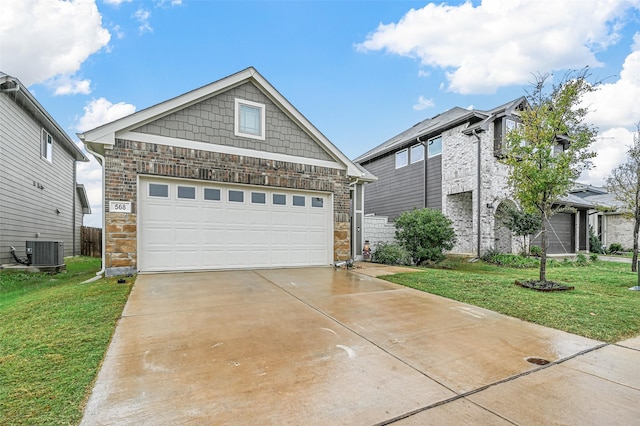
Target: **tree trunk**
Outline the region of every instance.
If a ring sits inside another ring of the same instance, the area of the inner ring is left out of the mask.
[[[546,214],[543,218],[541,228],[541,248],[540,269],[539,280],[542,282],[546,282],[546,274],[547,252],[547,245],[546,222]]]
[[[638,235],[640,228],[640,218],[637,214],[634,226],[633,244],[632,271],[633,272],[637,272],[638,250]]]

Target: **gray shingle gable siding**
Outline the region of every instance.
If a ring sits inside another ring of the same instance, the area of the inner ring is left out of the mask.
[[[245,83],[210,98],[135,129],[134,132],[191,140],[201,142],[303,157],[329,161],[333,160],[331,156],[252,83]],[[266,141],[236,136],[234,132],[235,98],[257,102],[266,105]]]

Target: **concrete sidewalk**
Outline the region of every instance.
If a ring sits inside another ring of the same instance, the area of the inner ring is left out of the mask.
[[[85,411],[83,425],[268,424],[585,424],[635,424],[640,417],[640,337],[614,346],[514,319],[497,313],[385,282],[374,277],[390,270],[376,265],[351,271],[320,268],[144,275],[137,278]],[[542,366],[527,361],[535,358],[550,362]]]

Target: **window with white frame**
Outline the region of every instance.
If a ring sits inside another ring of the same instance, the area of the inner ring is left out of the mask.
[[[45,159],[51,163],[53,155],[53,139],[51,135],[47,131],[43,129],[42,131],[41,152],[41,157]]]
[[[251,101],[235,98],[235,117],[234,128],[236,136],[265,140],[265,105]]]
[[[396,169],[407,166],[408,162],[408,149],[404,149],[400,151],[399,150],[396,154],[395,161],[395,167]]]
[[[410,158],[411,163],[415,163],[424,160],[424,147],[422,144],[418,144],[411,147]]]
[[[428,145],[428,157],[430,158],[441,154],[442,152],[442,137],[439,137],[429,140]]]

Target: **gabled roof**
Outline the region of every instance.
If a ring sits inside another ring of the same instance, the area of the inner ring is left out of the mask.
[[[348,175],[363,180],[367,180],[363,172],[334,145],[263,77],[258,72],[255,68],[250,67],[237,73],[161,103],[85,132],[77,134],[90,150],[103,154],[105,146],[113,145],[117,136],[167,115],[203,101],[236,86],[248,82],[252,82],[275,104],[303,129],[339,163],[346,167]]]
[[[5,93],[18,105],[36,118],[41,124],[53,137],[57,141],[72,155],[75,160],[86,162],[89,160],[82,151],[55,120],[51,116],[22,83],[16,78],[0,72],[0,92]]]
[[[455,107],[442,113],[418,123],[409,129],[397,135],[378,146],[356,158],[354,162],[361,163],[371,160],[388,153],[418,143],[419,140],[423,142],[427,139],[436,136],[444,131],[457,126],[466,122],[470,123],[468,129],[477,128],[485,131],[487,123],[501,115],[509,114],[527,100],[523,96],[487,111],[479,110],[471,110]]]

